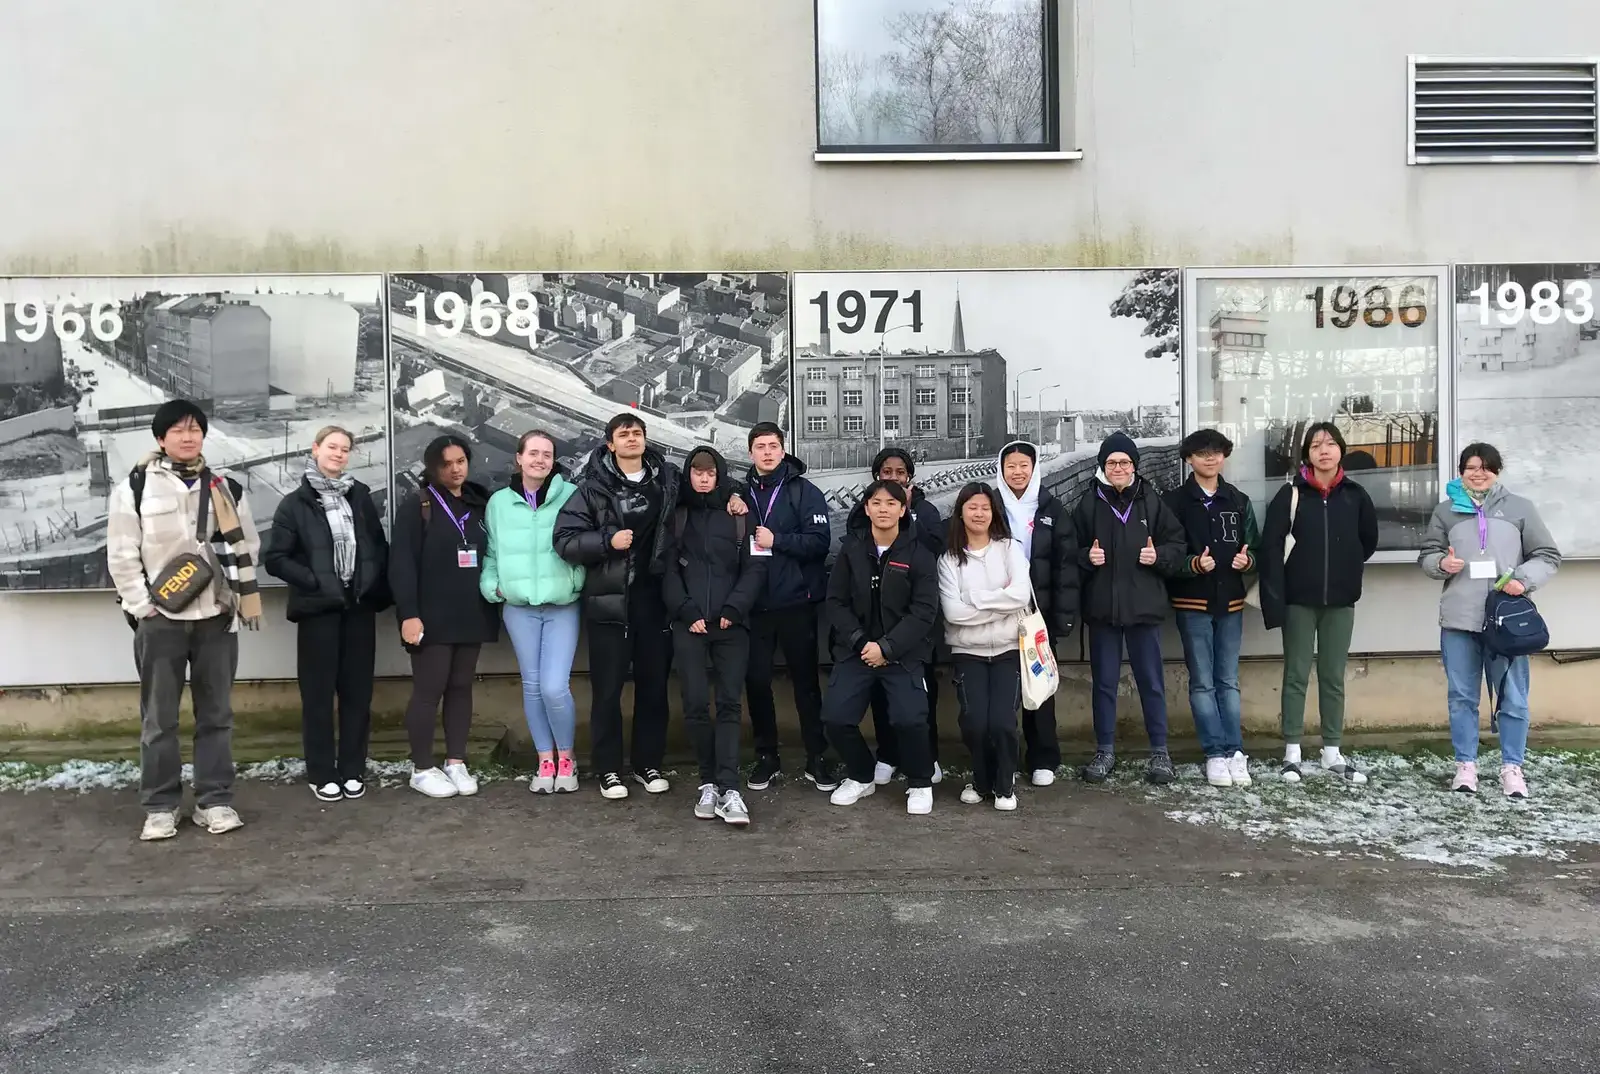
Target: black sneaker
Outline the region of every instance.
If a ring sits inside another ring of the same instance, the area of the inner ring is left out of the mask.
[[[1160,785],[1171,784],[1177,776],[1168,751],[1164,749],[1159,749],[1152,752],[1147,761],[1145,777],[1149,783]]]
[[[1081,778],[1087,782],[1097,784],[1105,782],[1115,767],[1115,760],[1113,752],[1109,750],[1097,750],[1091,761],[1080,770]]]
[[[747,782],[748,787],[753,790],[764,790],[768,788],[774,779],[781,774],[781,766],[778,757],[774,754],[763,754],[758,756],[748,775]]]
[[[604,773],[599,782],[600,793],[607,799],[626,799],[629,795],[628,788],[618,773],[614,772]]]
[[[836,766],[826,758],[818,757],[808,761],[804,775],[819,791],[831,791],[837,788],[839,784],[839,778]]]

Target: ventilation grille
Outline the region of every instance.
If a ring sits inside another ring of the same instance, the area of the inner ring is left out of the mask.
[[[1456,60],[1446,61],[1412,59],[1410,163],[1600,162],[1600,138],[1597,134],[1597,66],[1595,61]]]

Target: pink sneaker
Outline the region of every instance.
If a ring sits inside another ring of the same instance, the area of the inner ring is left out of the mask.
[[[542,759],[540,763],[536,774],[530,781],[530,790],[534,793],[541,793],[548,794],[553,792],[556,774],[556,765],[554,761],[549,759]]]
[[[569,758],[561,758],[558,764],[554,781],[554,791],[565,793],[575,792],[579,789],[579,785],[574,762]]]
[[[1457,761],[1456,770],[1451,786],[1451,791],[1476,794],[1478,789],[1478,780],[1475,762],[1465,762]]]
[[[1504,794],[1509,798],[1524,799],[1528,797],[1528,789],[1521,765],[1512,765],[1508,764],[1501,767],[1500,780]]]

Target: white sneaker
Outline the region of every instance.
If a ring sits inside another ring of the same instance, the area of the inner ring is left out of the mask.
[[[931,786],[922,788],[912,788],[907,791],[907,813],[913,815],[926,815],[931,814],[933,807],[933,794]]]
[[[830,795],[830,803],[834,805],[843,806],[853,805],[862,798],[872,795],[876,789],[876,783],[861,783],[846,777]]]
[[[1227,760],[1229,773],[1234,786],[1249,786],[1253,782],[1248,769],[1248,757],[1241,751],[1237,751]]]
[[[344,796],[342,787],[336,782],[330,782],[322,785],[310,784],[312,793],[319,801],[328,802],[340,801]]]
[[[177,826],[178,812],[174,810],[147,813],[139,839],[143,841],[156,841],[170,839],[177,835]]]
[[[694,807],[694,814],[698,819],[709,820],[716,818],[716,808],[719,803],[719,793],[716,784],[707,783],[699,786],[699,797]]]
[[[428,769],[414,772],[409,781],[410,788],[432,798],[446,798],[456,796],[459,792],[451,779],[438,766]]]
[[[960,801],[965,804],[980,804],[983,799],[972,784],[967,784],[964,788],[960,795]]]
[[[1056,780],[1056,774],[1054,770],[1041,768],[1032,771],[1030,778],[1031,782],[1034,786],[1043,787],[1052,785]]]
[[[1233,783],[1228,759],[1219,757],[1207,757],[1205,764],[1205,770],[1207,781],[1212,787],[1231,787]]]
[[[1284,763],[1281,772],[1281,777],[1285,782],[1298,783],[1302,781],[1303,774],[1301,769],[1302,759],[1302,753],[1300,744],[1286,744],[1284,754]]]
[[[1013,811],[1017,809],[1018,803],[1016,795],[1013,794],[1009,796],[996,796],[994,804],[995,809],[1001,811]]]
[[[933,772],[931,778],[931,783],[936,785],[942,782],[943,776],[942,767],[935,761],[933,768]]]
[[[194,822],[212,834],[221,834],[243,827],[243,822],[239,815],[231,806],[223,805],[211,807],[196,807],[193,813]]]
[[[443,771],[454,787],[459,795],[468,796],[477,794],[479,789],[478,781],[471,775],[464,763],[459,762],[446,765]]]
[[[897,771],[893,766],[886,764],[882,762],[878,762],[875,766],[873,781],[875,785],[885,785],[892,781]]]
[[[1324,770],[1353,784],[1364,784],[1368,781],[1366,775],[1358,771],[1350,761],[1342,756],[1341,750],[1337,747],[1324,747],[1321,752],[1321,764]]]
[[[347,779],[343,785],[343,794],[346,799],[359,799],[364,795],[365,791],[364,781],[358,779]]]

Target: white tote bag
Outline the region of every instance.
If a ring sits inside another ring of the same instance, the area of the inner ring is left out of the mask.
[[[1297,514],[1300,495],[1298,485],[1291,485],[1292,490],[1287,533],[1284,542],[1283,562],[1286,564],[1296,545],[1296,540],[1292,531]],[[1260,609],[1259,579],[1259,573],[1256,580],[1252,583],[1247,591],[1245,598],[1246,603],[1255,608]]]
[[[1030,579],[1030,599],[1028,609],[1019,618],[1019,656],[1021,671],[1021,687],[1023,707],[1028,710],[1037,710],[1056,693],[1059,687],[1059,669],[1051,647],[1047,625],[1033,593]]]

